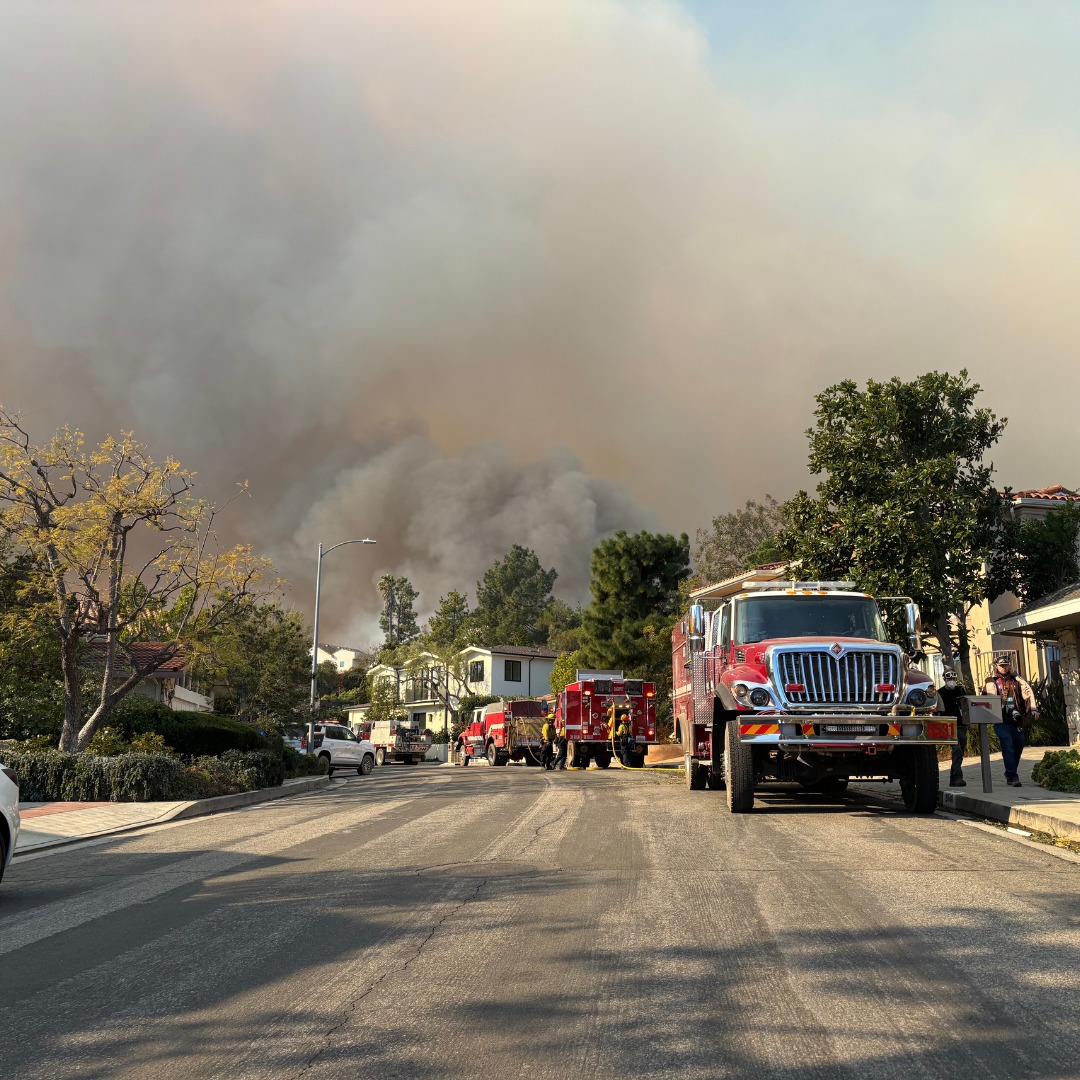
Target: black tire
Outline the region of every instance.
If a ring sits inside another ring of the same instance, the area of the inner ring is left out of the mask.
[[[384,765],[386,760],[386,750],[382,747],[380,747],[375,750],[375,764],[380,767]]]
[[[487,755],[490,766],[505,766],[509,760],[508,755],[504,755],[493,742],[488,746]]]
[[[585,767],[581,763],[583,755],[577,743],[573,741],[568,741],[567,746],[567,755],[566,764],[568,769],[573,769]]]
[[[685,758],[685,767],[687,787],[690,791],[704,790],[706,785],[706,772],[701,763],[689,757]]]
[[[318,758],[326,762],[327,771],[327,775],[333,775],[335,769],[332,763],[329,753],[319,753]]]
[[[642,751],[637,751],[628,755],[629,767],[635,769],[644,769],[645,765],[646,753]]]
[[[368,775],[374,770],[374,757],[370,754],[365,754],[360,765],[358,766],[357,771],[358,775]]]
[[[746,813],[752,811],[754,806],[754,777],[753,756],[751,748],[741,743],[738,737],[738,721],[733,719],[726,724],[724,766],[728,808],[731,813]]]
[[[720,771],[713,771],[712,767],[706,767],[705,771],[706,775],[706,783],[709,790],[716,791],[725,790],[726,786],[722,773],[723,765],[723,759],[721,756],[720,763]]]
[[[465,764],[467,757],[464,744],[459,744],[455,749],[455,760],[457,765],[462,766]]]
[[[937,808],[939,776],[935,746],[912,747],[909,751],[909,763],[907,771],[900,781],[905,808],[910,812],[921,814],[932,814]]]
[[[593,759],[597,767],[601,769],[608,769],[612,760],[612,754],[608,751],[601,751],[596,753]]]

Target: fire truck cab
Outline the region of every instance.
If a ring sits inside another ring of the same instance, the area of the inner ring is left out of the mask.
[[[683,745],[688,787],[726,789],[729,810],[742,813],[753,809],[755,786],[769,782],[797,783],[806,790],[828,793],[842,792],[851,776],[899,780],[907,809],[926,814],[936,808],[938,788],[937,746],[956,743],[956,721],[935,714],[937,703],[933,682],[910,662],[908,653],[921,653],[921,630],[918,607],[906,597],[888,598],[903,604],[907,625],[907,650],[889,641],[877,601],[848,582],[793,582],[753,572],[694,591],[693,606],[673,631],[673,707],[676,737]]]

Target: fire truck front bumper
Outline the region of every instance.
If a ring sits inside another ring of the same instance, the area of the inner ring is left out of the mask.
[[[933,745],[953,745],[957,742],[956,721],[951,718],[936,716],[859,716],[844,714],[829,716],[817,714],[794,716],[741,716],[732,722],[739,723],[739,739],[742,744],[774,746],[787,750],[817,749],[821,750],[865,752],[885,751],[904,746]]]

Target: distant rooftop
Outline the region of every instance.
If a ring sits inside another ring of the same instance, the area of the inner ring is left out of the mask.
[[[1059,501],[1080,500],[1080,494],[1067,488],[1060,484],[1055,484],[1041,489],[1030,489],[1012,492],[1011,496],[1013,500],[1036,500]]]

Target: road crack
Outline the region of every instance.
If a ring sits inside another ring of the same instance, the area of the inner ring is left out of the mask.
[[[399,966],[385,971],[361,993],[347,1002],[343,1008],[340,1019],[323,1034],[323,1044],[294,1076],[293,1080],[303,1077],[331,1047],[335,1036],[350,1022],[357,1009],[365,998],[374,992],[390,976],[406,972],[411,965],[420,958],[424,950],[446,922],[464,908],[467,904],[476,900],[481,890],[488,884],[490,879],[484,879],[478,883],[469,895],[438,919],[417,946],[414,954]]]

